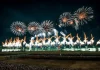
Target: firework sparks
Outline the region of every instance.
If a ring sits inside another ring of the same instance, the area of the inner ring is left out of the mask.
[[[84,5],[81,9],[80,7],[77,11],[75,11],[74,15],[76,19],[77,17],[77,21],[78,20],[80,25],[84,25],[82,24],[87,23],[87,21],[90,21],[93,17],[93,11],[91,7],[87,8],[87,6],[85,9]]]
[[[40,33],[36,36],[41,37],[45,37],[46,35],[44,32],[42,33]]]
[[[35,22],[31,22],[30,24],[29,22],[28,28],[28,32],[32,35],[36,34],[36,35],[40,33],[41,32],[41,28],[39,24],[40,23]]]
[[[10,28],[13,33],[19,36],[26,34],[26,27],[24,23],[19,21],[15,21],[17,22],[13,22]]]
[[[72,26],[76,29],[74,30],[78,30],[79,29],[79,25],[83,25],[83,24],[88,22],[86,21],[90,21],[93,17],[93,11],[91,7],[86,7],[85,9],[84,5],[81,9],[80,7],[77,11],[75,11],[73,15],[71,13],[67,12],[64,13],[60,15],[59,22],[61,23],[57,26],[61,27],[64,26],[64,27],[68,26]]]
[[[60,34],[63,36],[67,36],[64,34],[65,33],[61,31]]]
[[[66,26],[74,23],[72,22],[70,22],[71,16],[72,16],[71,13],[67,12],[66,12],[62,14],[61,14],[59,19],[60,25],[59,24],[60,28],[62,26]]]
[[[41,25],[42,29],[42,31],[48,34],[49,35],[51,35],[53,31],[54,28],[53,25],[52,21],[48,20],[44,21],[43,21]]]
[[[58,34],[58,31],[55,29],[53,29],[54,35],[55,36],[59,35]]]

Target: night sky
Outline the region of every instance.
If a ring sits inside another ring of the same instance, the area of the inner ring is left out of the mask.
[[[71,0],[60,0],[62,1],[54,0],[45,1],[33,0],[35,1],[27,0],[28,1],[21,0],[23,1],[15,0],[17,1],[13,0],[15,1],[8,1],[4,2],[0,1],[0,46],[2,41],[5,41],[5,39],[9,39],[9,38],[13,37],[13,38],[17,36],[13,34],[10,29],[10,24],[11,26],[12,22],[17,21],[21,21],[25,23],[27,26],[30,22],[35,21],[40,23],[45,20],[50,20],[54,22],[54,24],[55,28],[59,31],[61,31],[61,28],[57,28],[59,27],[55,25],[57,24],[55,23],[59,23],[59,16],[64,12],[71,12],[73,15],[74,11],[75,11],[79,8],[83,6],[88,7],[92,7],[94,11],[94,16],[93,20],[88,22],[88,24],[84,24],[83,27],[82,25],[78,31],[75,31],[75,29],[71,27],[62,28],[62,30],[66,29],[67,31],[67,33],[73,33],[71,34],[76,35],[76,33],[79,33],[80,36],[83,36],[83,32],[86,32],[87,36],[90,37],[90,33],[92,33],[95,38],[95,40],[96,40],[100,39],[100,16],[98,4],[96,1],[92,2],[87,0],[86,1],[82,0],[78,1],[78,0],[75,1]],[[27,32],[27,34],[26,35],[28,39],[32,36]]]

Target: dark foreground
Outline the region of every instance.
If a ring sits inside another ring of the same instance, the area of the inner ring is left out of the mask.
[[[14,52],[0,53],[0,70],[100,70],[100,53],[98,52],[63,52],[60,51],[56,52]]]
[[[44,61],[46,60],[9,60],[11,61],[7,61],[1,62],[0,60],[0,70],[100,70],[100,65],[99,67],[100,63],[100,62],[94,61],[96,62],[92,61],[62,61],[48,60]]]

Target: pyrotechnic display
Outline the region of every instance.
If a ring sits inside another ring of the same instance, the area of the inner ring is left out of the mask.
[[[73,24],[73,20],[71,23],[72,14],[69,12],[63,12],[65,13],[61,14],[59,19],[60,25],[58,26],[62,27],[60,26],[65,26],[72,25]]]
[[[41,24],[41,25],[43,32],[49,35],[51,35],[53,32],[54,27],[53,26],[53,22],[49,20],[45,20],[47,21],[43,21]]]
[[[78,30],[79,29],[79,25],[83,25],[85,23],[89,23],[86,21],[88,21],[92,20],[93,16],[93,11],[91,7],[88,8],[87,6],[85,9],[84,5],[83,7],[78,9],[78,10],[73,13],[75,14],[71,14],[68,12],[66,12],[61,15],[60,16],[59,20],[60,24],[59,27],[64,26],[65,27],[69,25],[70,25],[74,26],[75,30]]]
[[[55,51],[59,50],[68,51],[98,51],[96,50],[100,51],[100,50],[99,46],[98,48],[94,47],[100,45],[100,40],[96,41],[93,39],[95,39],[93,35],[91,34],[90,33],[91,38],[87,37],[86,33],[84,31],[83,35],[84,33],[84,39],[81,38],[83,37],[80,37],[78,33],[74,36],[70,33],[71,34],[67,34],[67,30],[61,31],[57,30],[55,26],[54,25],[55,23],[53,21],[49,20],[44,20],[43,22],[39,22],[39,23],[34,21],[29,23],[28,26],[24,26],[26,25],[22,22],[18,21],[14,22],[11,24],[11,28],[10,28],[13,33],[18,36],[21,36],[26,34],[26,31],[28,31],[31,36],[30,42],[28,43],[27,44],[26,37],[23,38],[25,39],[20,39],[20,37],[17,37],[13,39],[12,38],[9,40],[6,39],[5,42],[2,42],[2,46],[8,48],[8,49],[10,48],[10,52],[11,51],[17,51],[15,50],[16,48],[18,52],[19,51],[23,50],[24,48],[24,51]],[[80,8],[72,14],[71,12],[65,12],[60,15],[59,20],[59,24],[57,26],[60,28],[65,27],[66,29],[69,25],[70,26],[75,28],[75,30],[78,30],[80,26],[84,24],[85,27],[85,22],[87,25],[88,21],[89,21],[93,19],[93,11],[91,7],[86,7],[82,6],[84,7]],[[9,51],[9,50],[5,49],[1,50],[4,51]],[[12,47],[12,50],[11,49]]]
[[[80,8],[76,11],[74,13],[75,18],[78,20],[80,25],[84,25],[83,24],[88,22],[86,21],[90,21],[93,17],[93,11],[91,7],[88,8],[87,6],[85,9],[84,5],[82,8]]]
[[[32,35],[39,34],[42,30],[40,29],[42,29],[40,25],[38,24],[40,23],[35,22],[31,22],[30,24],[29,22],[28,28],[27,28],[29,33]]]
[[[83,25],[85,23],[89,23],[86,21],[88,21],[92,20],[93,16],[93,11],[91,7],[88,8],[87,6],[85,9],[84,5],[83,7],[78,9],[78,10],[74,12],[75,24],[76,24],[75,28],[77,31],[76,27],[80,26],[78,25]]]
[[[27,31],[25,24],[23,22],[17,21],[12,23],[10,28],[12,32],[16,35],[20,36],[26,34],[26,29]]]
[[[63,36],[57,36],[59,35],[55,36],[54,36],[46,38],[40,38],[40,40],[38,36],[34,37],[31,37],[31,39],[29,43],[26,42],[26,37],[23,38],[25,39],[19,39],[21,38],[17,37],[14,39],[12,39],[12,38],[8,40],[6,38],[5,42],[2,42],[3,47],[12,48],[13,48],[14,51],[14,48],[21,50],[21,49],[18,48],[25,48],[25,47],[28,48],[30,48],[25,50],[28,51],[51,51],[56,50],[56,51],[60,49],[67,51],[79,51],[77,50],[84,51],[96,51],[96,49],[95,45],[98,46],[100,45],[100,40],[95,43],[97,44],[93,44],[96,42],[94,42],[94,38],[92,34],[91,33],[91,38],[89,39],[87,39],[85,32],[84,34],[84,38],[82,41],[78,34],[75,35],[77,36],[72,36],[71,32],[70,34]],[[75,41],[72,40],[76,37]],[[62,41],[60,40],[62,37],[63,40]],[[52,38],[55,38],[53,41]],[[21,45],[24,45],[24,47],[23,46]]]

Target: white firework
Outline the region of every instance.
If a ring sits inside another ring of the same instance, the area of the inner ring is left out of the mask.
[[[46,37],[46,35],[43,31],[43,33],[39,33],[38,36],[39,37]]]
[[[35,22],[30,22],[28,25],[28,32],[32,35],[36,35],[40,33],[41,31],[41,25],[40,27],[39,23]]]
[[[79,23],[78,25],[79,22],[76,18],[74,19],[75,23],[74,27],[76,31],[79,29]]]
[[[61,31],[60,33],[62,36],[66,36],[66,34],[65,33]]]
[[[47,36],[48,34],[48,36],[52,35],[51,32],[48,32]]]
[[[26,27],[24,23],[19,21],[15,21],[17,22],[13,22],[10,27],[11,31],[16,35],[20,36],[26,34],[26,29],[27,31]]]
[[[60,23],[59,27],[63,26],[67,26],[72,24],[73,24],[71,21],[71,24],[69,22],[72,18],[72,14],[69,12],[64,12],[64,13],[60,15],[59,21]]]
[[[83,7],[78,9],[78,10],[74,12],[74,18],[78,18],[76,19],[80,22],[77,24],[84,25],[82,24],[87,23],[87,21],[90,21],[93,17],[93,11],[91,7],[88,8],[87,6],[85,9],[84,5]]]
[[[55,29],[53,29],[54,35],[55,36],[59,35],[58,34],[58,31]]]
[[[41,30],[48,35],[51,35],[53,32],[54,27],[53,26],[53,22],[49,20],[45,20],[47,21],[43,21],[41,24],[42,29]]]

